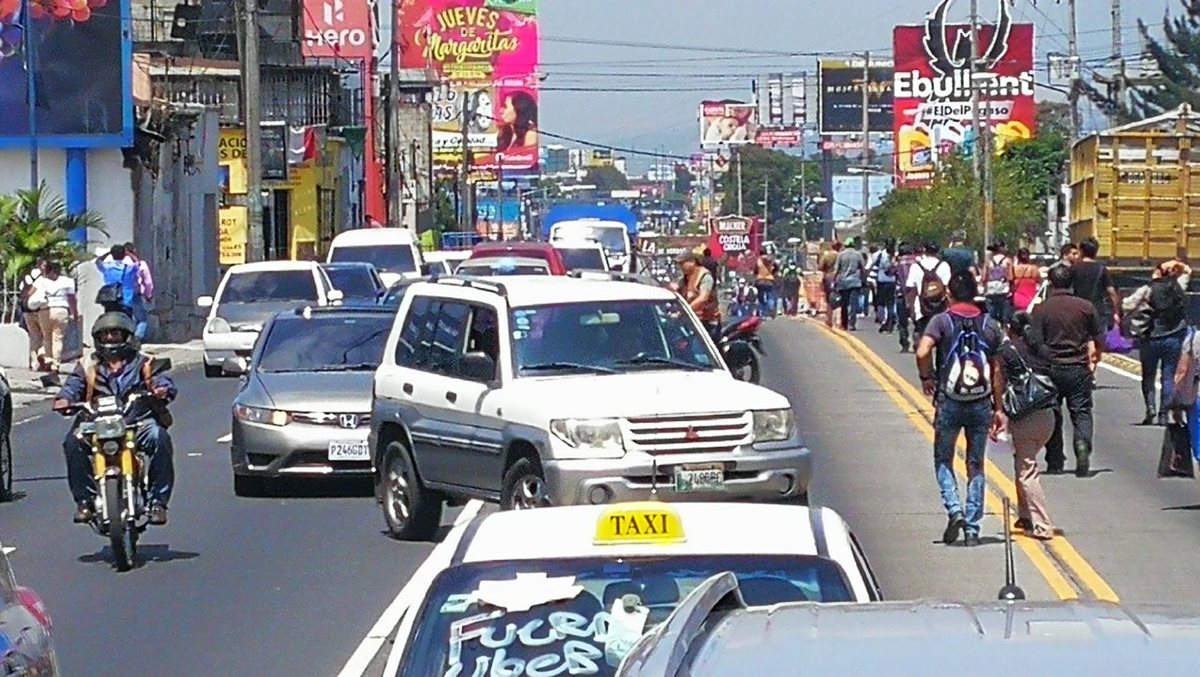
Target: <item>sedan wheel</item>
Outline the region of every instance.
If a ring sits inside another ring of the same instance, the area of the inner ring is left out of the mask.
[[[440,525],[443,503],[439,495],[422,487],[419,479],[410,463],[410,457],[405,446],[393,441],[388,446],[384,456],[382,484],[382,507],[389,535],[398,540],[424,540],[432,537]]]

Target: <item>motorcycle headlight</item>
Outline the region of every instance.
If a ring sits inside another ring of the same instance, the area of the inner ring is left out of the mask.
[[[207,327],[207,331],[210,333],[230,333],[232,329],[229,323],[224,319],[219,317],[215,317],[210,320]]]
[[[758,411],[753,412],[754,442],[773,442],[787,440],[794,431],[794,417],[792,409],[785,409]]]
[[[237,419],[248,422],[282,427],[291,423],[291,414],[285,411],[239,405],[234,406],[234,414]]]
[[[553,434],[569,446],[583,450],[608,451],[624,451],[623,441],[618,421],[614,419],[558,419],[550,421],[550,429]]]
[[[96,419],[95,424],[95,435],[99,437],[108,439],[121,437],[125,434],[126,426],[123,417],[119,416],[107,416]]]

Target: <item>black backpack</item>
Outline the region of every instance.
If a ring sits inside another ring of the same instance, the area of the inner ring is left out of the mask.
[[[918,291],[918,300],[923,317],[928,318],[947,310],[948,304],[946,285],[937,272],[938,267],[943,263],[939,261],[931,268],[927,268],[917,260],[916,264],[923,272],[921,285]]]

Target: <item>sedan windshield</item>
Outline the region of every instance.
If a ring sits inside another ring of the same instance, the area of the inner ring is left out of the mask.
[[[334,288],[343,292],[345,298],[356,298],[375,299],[379,291],[376,286],[371,270],[364,266],[329,266],[324,268]]]
[[[663,558],[592,558],[468,564],[449,568],[435,581],[419,614],[400,674],[443,675],[528,674],[567,674],[566,665],[571,665],[570,675],[614,675],[618,664],[639,637],[661,623],[692,590],[709,577],[726,571],[735,574],[747,605],[768,605],[786,602],[845,602],[854,600],[840,566],[829,560],[812,556],[700,555]]]
[[[517,308],[512,310],[513,342],[518,375],[531,376],[575,372],[609,373],[656,369],[712,370],[719,368],[719,361],[709,348],[702,333],[677,299],[663,300],[629,300],[573,303]]]
[[[335,263],[346,262],[360,262],[373,264],[377,270],[384,272],[399,273],[417,272],[418,268],[415,261],[412,248],[408,245],[394,244],[392,245],[346,246],[335,246],[331,253],[330,261]]]
[[[316,315],[306,320],[301,314],[293,317],[279,317],[272,323],[259,355],[257,368],[264,372],[343,371],[373,371],[381,362],[384,346],[394,318],[385,313],[368,315]]]
[[[259,271],[235,273],[231,274],[226,283],[219,300],[218,304],[294,301],[318,301],[317,287],[313,272],[307,269],[293,270]]]
[[[559,250],[568,269],[573,270],[607,270],[604,253],[600,248],[563,248]]]

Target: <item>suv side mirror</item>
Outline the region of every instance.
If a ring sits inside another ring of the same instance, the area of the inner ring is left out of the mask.
[[[327,301],[332,305],[340,304],[344,299],[344,294],[341,290],[335,289],[331,289],[326,294]]]
[[[202,296],[197,299],[196,305],[201,308],[211,308],[214,304],[214,300],[213,296],[209,296],[205,295],[207,296]]]
[[[226,375],[235,376],[243,375],[247,372],[248,366],[247,361],[241,357],[228,357],[223,360],[222,365],[222,373]]]
[[[491,356],[481,351],[474,351],[464,354],[459,360],[459,374],[466,379],[486,383],[494,381],[496,377],[496,362]]]

